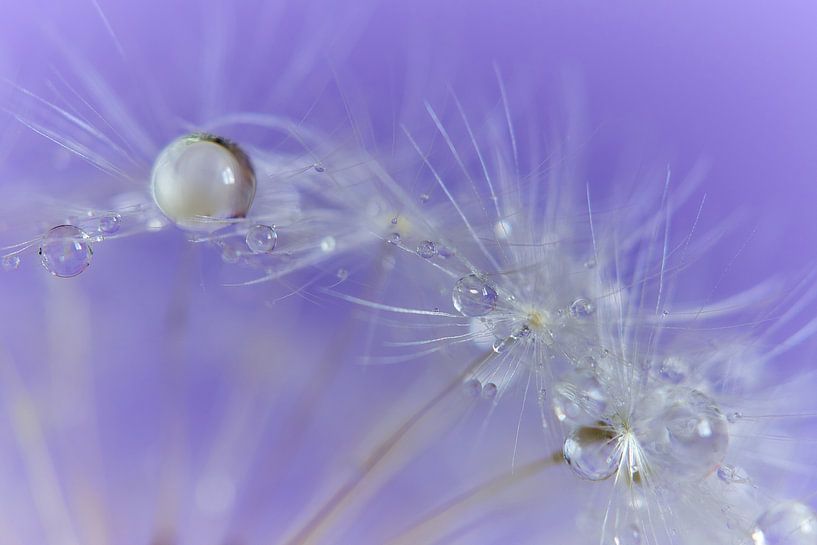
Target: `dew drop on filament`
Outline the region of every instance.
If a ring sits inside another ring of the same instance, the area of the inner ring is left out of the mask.
[[[465,316],[472,317],[483,316],[489,313],[495,309],[498,299],[498,295],[496,291],[492,286],[475,274],[471,274],[461,278],[455,284],[452,294],[452,301],[456,310]]]
[[[603,430],[589,427],[582,427],[571,433],[565,440],[563,447],[563,455],[565,460],[574,472],[582,479],[593,481],[600,481],[611,477],[617,470],[620,462],[621,454],[618,448],[616,440]]]
[[[84,231],[74,225],[61,225],[51,229],[42,239],[39,252],[43,266],[54,276],[65,278],[77,276],[89,266],[93,255],[89,237]]]
[[[274,228],[268,225],[258,224],[250,228],[246,235],[245,241],[248,247],[253,253],[258,254],[269,253],[273,251],[277,243],[278,236]]]

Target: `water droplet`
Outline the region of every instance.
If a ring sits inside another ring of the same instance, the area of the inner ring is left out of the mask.
[[[432,258],[437,255],[438,251],[434,242],[426,240],[421,242],[418,246],[416,251],[419,256],[428,259]]]
[[[320,249],[325,253],[330,253],[334,251],[336,247],[336,239],[332,236],[325,236],[320,242]]]
[[[659,377],[666,382],[673,384],[678,384],[684,381],[686,377],[686,368],[682,360],[676,357],[668,357],[662,361],[658,370]]]
[[[322,164],[318,163],[316,163],[313,168],[316,172],[321,173],[325,172],[325,168]]]
[[[339,268],[336,273],[336,277],[340,280],[343,281],[347,279],[349,275],[349,271],[347,269],[343,268]]]
[[[496,384],[492,383],[488,383],[483,387],[482,394],[483,398],[490,400],[492,400],[496,398],[498,391]]]
[[[637,426],[639,440],[649,454],[653,454],[654,464],[675,478],[700,479],[710,474],[722,463],[729,443],[728,422],[714,401],[700,391],[685,387],[667,386],[651,392],[643,401],[638,410],[639,420]]]
[[[430,196],[428,194],[424,193],[420,195],[420,199],[421,203],[425,203],[429,201],[430,200]]]
[[[393,232],[395,233],[390,234],[387,240],[388,243],[396,245],[400,243],[401,238],[399,233]]]
[[[817,520],[813,511],[807,506],[799,502],[789,501],[778,504],[771,508],[758,518],[752,534],[753,545],[817,545]]]
[[[475,274],[471,274],[459,279],[455,285],[452,294],[452,298],[453,304],[456,310],[465,316],[473,317],[485,315],[494,310],[498,299],[498,295],[495,289],[485,281]]]
[[[742,413],[738,412],[731,412],[727,417],[728,422],[732,424],[736,423],[743,417]]]
[[[584,263],[584,267],[588,269],[592,269],[596,267],[597,264],[595,259],[590,259]]]
[[[467,395],[471,397],[479,397],[482,393],[483,388],[481,382],[475,378],[471,378],[464,383],[464,389]]]
[[[245,241],[248,248],[255,254],[269,253],[273,251],[277,243],[278,236],[276,230],[270,226],[261,224],[257,224],[250,228],[246,234]]]
[[[499,220],[494,226],[494,233],[495,237],[499,240],[507,240],[510,236],[512,231],[512,227],[510,223],[506,220]]]
[[[7,255],[2,258],[2,269],[5,271],[11,271],[16,270],[19,266],[21,261],[19,256],[15,255]]]
[[[83,272],[90,264],[93,254],[88,235],[78,227],[70,225],[62,225],[53,228],[43,237],[39,250],[43,266],[54,276],[66,278],[75,276]]]
[[[638,527],[634,524],[630,524],[623,528],[613,539],[613,545],[641,545],[642,542],[641,537],[641,533]]]
[[[397,218],[396,216],[392,218],[390,222],[393,225],[397,225],[398,221],[398,216]]]
[[[119,231],[120,225],[120,216],[117,214],[109,214],[100,218],[98,228],[99,231],[104,234],[109,235],[113,234]]]
[[[569,310],[572,317],[579,319],[583,319],[589,317],[594,311],[594,306],[590,301],[584,298],[578,298],[570,305]]]
[[[199,133],[180,137],[163,149],[154,163],[151,182],[153,199],[163,214],[182,228],[209,231],[223,227],[225,223],[212,220],[222,220],[246,216],[254,198],[256,189],[256,180],[254,171],[248,156],[235,144],[217,136]]]
[[[722,464],[717,471],[717,475],[719,479],[728,484],[743,484],[748,482],[749,478],[745,471],[741,468],[726,464]]]
[[[620,462],[621,453],[617,447],[617,441],[606,431],[598,428],[582,427],[568,435],[563,446],[563,454],[564,458],[574,472],[580,477],[587,480],[598,481],[609,478],[616,472]]]

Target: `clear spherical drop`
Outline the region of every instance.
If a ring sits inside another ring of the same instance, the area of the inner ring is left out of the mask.
[[[461,278],[455,284],[452,294],[452,298],[453,304],[456,310],[465,316],[471,317],[482,316],[487,314],[495,309],[498,299],[498,295],[496,291],[492,286],[475,274],[471,274]]]
[[[102,217],[99,220],[98,228],[100,232],[107,235],[114,234],[119,231],[120,225],[120,219],[119,215],[115,214],[111,214]]]
[[[253,168],[247,155],[236,145],[222,138],[206,134],[193,134],[176,139],[163,149],[154,164],[152,175],[152,193],[154,201],[165,216],[184,229],[210,231],[224,226],[225,222],[216,221],[246,216],[254,199],[256,188],[256,180]]]
[[[254,253],[258,254],[269,253],[273,251],[276,245],[278,237],[276,230],[272,227],[267,225],[259,224],[250,228],[247,233],[245,239],[248,248]]]
[[[4,271],[11,271],[15,270],[19,267],[21,260],[19,256],[15,255],[9,255],[3,257],[1,266]]]
[[[696,479],[703,478],[711,473],[723,462],[729,443],[728,422],[715,402],[700,391],[688,387],[668,386],[653,391],[643,402],[636,413],[640,420],[636,427],[639,440],[645,448],[651,464],[661,468],[675,478]]]
[[[389,235],[387,239],[388,243],[396,245],[400,243],[401,237],[399,233],[395,232]]]
[[[498,391],[498,387],[493,383],[486,383],[482,390],[482,394],[483,398],[491,400],[496,398]]]
[[[618,469],[621,457],[621,453],[617,446],[617,441],[604,430],[588,427],[582,427],[571,433],[565,440],[563,447],[563,454],[564,458],[574,472],[583,479],[594,481],[604,480],[612,476]]]
[[[43,238],[39,248],[39,252],[43,266],[54,276],[66,278],[76,276],[83,272],[90,264],[93,254],[88,235],[78,227],[70,225],[61,225],[51,229]]]
[[[752,545],[817,545],[817,515],[806,505],[799,502],[790,501],[781,503],[771,508],[758,518],[752,533]]]
[[[569,310],[572,317],[579,319],[583,319],[589,317],[595,310],[592,302],[584,298],[578,298],[570,305]]]
[[[418,246],[416,251],[419,256],[428,259],[432,258],[436,256],[438,252],[436,245],[433,241],[426,240],[421,242]]]

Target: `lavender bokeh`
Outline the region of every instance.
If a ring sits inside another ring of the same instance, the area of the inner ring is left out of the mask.
[[[4,21],[0,67],[10,81],[45,95],[53,66],[71,77],[67,58],[76,56],[96,68],[158,146],[176,136],[180,118],[196,123],[229,111],[261,111],[289,116],[330,131],[356,118],[372,122],[367,143],[389,157],[397,122],[428,128],[423,100],[446,107],[449,86],[471,111],[497,108],[499,96],[493,64],[501,70],[517,115],[530,111],[531,126],[548,133],[577,106],[589,127],[585,169],[589,183],[599,187],[641,163],[666,162],[683,174],[702,158],[710,164],[701,191],[708,195],[702,230],[738,209],[750,217],[696,272],[695,284],[732,293],[778,273],[796,275],[812,262],[817,226],[812,203],[816,200],[817,68],[814,64],[816,8],[803,2],[782,6],[694,2],[670,6],[642,1],[618,7],[597,2],[237,2],[144,2],[132,4],[99,1],[126,54],[124,62],[92,2],[36,2],[12,7]],[[177,231],[106,244],[86,274],[67,282],[47,277],[33,258],[14,274],[4,274],[0,289],[6,310],[0,338],[9,361],[39,407],[57,479],[68,501],[79,543],[143,543],[176,538],[181,543],[259,543],[277,539],[316,493],[341,481],[359,459],[359,445],[399,398],[452,371],[422,365],[364,367],[356,365],[366,324],[340,305],[317,307],[296,298],[273,304],[263,286],[242,291],[219,287],[216,259],[187,245]],[[378,543],[384,529],[410,521],[444,490],[457,490],[509,463],[518,408],[510,406],[491,418],[491,440],[476,440],[484,415],[473,416],[405,469],[336,543]],[[55,172],[52,145],[7,117],[2,123],[2,184],[61,196],[102,198],[121,189],[77,161]],[[0,475],[4,521],[21,543],[50,542],[66,521],[38,519],[28,453],[17,449],[10,412],[16,405],[10,389],[2,412],[0,454],[7,462]],[[536,504],[511,510],[501,531],[484,528],[466,543],[535,542],[536,531],[558,522],[561,511]],[[235,476],[228,510],[207,505],[208,491],[201,478],[212,466]],[[16,216],[2,225],[4,244],[22,231]],[[540,491],[544,505],[554,494]]]

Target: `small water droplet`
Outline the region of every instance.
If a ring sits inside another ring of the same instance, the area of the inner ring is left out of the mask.
[[[429,201],[430,197],[427,193],[424,193],[420,195],[420,199],[421,203],[425,203]]]
[[[325,168],[322,164],[318,163],[316,163],[313,168],[316,172],[321,173],[325,172]]]
[[[594,306],[590,301],[584,298],[578,298],[569,306],[569,311],[572,316],[577,319],[584,319],[590,316],[594,311]]]
[[[584,267],[588,269],[592,269],[596,267],[597,264],[595,259],[589,259],[591,260],[587,260],[584,264]]]
[[[117,214],[110,214],[100,218],[98,228],[99,232],[108,235],[113,234],[119,231],[120,225],[120,216]]]
[[[258,224],[251,227],[246,234],[245,241],[248,248],[255,254],[269,253],[273,251],[277,243],[278,236],[276,230],[269,225]]]
[[[740,484],[747,483],[749,480],[748,476],[742,468],[726,464],[722,464],[717,471],[717,475],[720,480],[728,484]]]
[[[485,315],[494,310],[496,306],[498,298],[498,294],[494,288],[480,277],[474,274],[471,274],[459,279],[455,285],[452,294],[452,298],[453,304],[456,310],[465,316],[473,317]]]
[[[83,272],[90,264],[93,254],[88,235],[78,227],[71,225],[61,225],[51,229],[42,239],[39,252],[43,266],[54,276],[66,278],[75,276]]]
[[[582,427],[568,435],[563,446],[563,454],[564,458],[574,472],[583,479],[594,481],[604,480],[610,477],[616,472],[620,462],[621,453],[617,447],[617,441],[604,430],[588,427]]]
[[[742,413],[738,412],[731,412],[727,417],[728,422],[733,424],[738,422],[743,416]]]
[[[399,233],[393,232],[395,233],[390,234],[387,240],[387,242],[394,245],[398,245],[400,242],[401,238]]]
[[[786,501],[772,507],[759,517],[751,534],[754,545],[814,545],[817,541],[817,515],[809,507],[802,503],[793,501]]]
[[[490,400],[492,400],[496,398],[498,391],[496,384],[492,383],[488,383],[483,387],[482,394],[483,398]]]
[[[432,258],[437,255],[438,251],[434,242],[426,240],[421,242],[418,246],[416,251],[419,256],[428,259]]]
[[[342,281],[347,279],[349,275],[349,271],[347,269],[343,268],[339,268],[336,273],[336,277],[340,280],[342,280]]]
[[[398,216],[397,218],[396,216],[392,218],[390,222],[393,225],[397,225],[398,221]]]
[[[332,236],[325,236],[320,242],[320,249],[325,253],[330,253],[334,251],[336,247],[336,239]]]
[[[19,256],[15,255],[7,255],[2,258],[2,269],[5,271],[11,271],[15,270],[19,267],[21,260]]]

